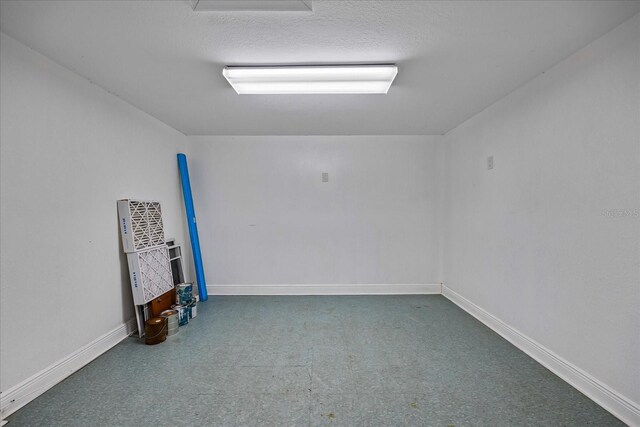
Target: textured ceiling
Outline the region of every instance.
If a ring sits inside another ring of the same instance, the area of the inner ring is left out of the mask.
[[[235,12],[195,13],[187,0],[170,1],[1,1],[0,6],[0,30],[74,71],[187,135],[381,134],[443,134],[593,40],[640,11],[640,2],[608,1],[529,2],[395,1],[313,1],[313,12]],[[400,71],[388,95],[237,95],[220,73],[224,65],[301,64],[311,63],[396,63]]]

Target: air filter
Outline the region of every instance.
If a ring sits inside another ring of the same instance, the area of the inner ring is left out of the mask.
[[[120,220],[120,225],[124,252],[129,253],[149,248],[161,246],[165,244],[161,207],[159,202],[155,201],[146,201],[130,200],[118,200],[118,209]]]
[[[168,291],[174,288],[168,249],[166,245],[159,247],[153,248],[127,254],[133,296],[135,305],[142,305],[158,297]]]

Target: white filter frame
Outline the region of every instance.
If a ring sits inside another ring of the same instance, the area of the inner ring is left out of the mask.
[[[129,253],[163,245],[165,244],[161,206],[159,201],[146,201],[126,199],[118,201],[118,210],[120,218],[120,225],[124,252]]]
[[[132,290],[135,305],[143,305],[174,288],[168,246],[164,246],[152,248],[127,254]]]

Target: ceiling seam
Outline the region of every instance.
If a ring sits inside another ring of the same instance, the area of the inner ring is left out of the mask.
[[[512,94],[518,91],[549,71],[553,69],[566,60],[614,30],[640,14],[640,12],[635,14],[609,29],[594,39],[591,40],[582,46],[562,58],[543,71],[531,78],[486,106],[477,112],[469,116],[465,119],[442,134],[442,136],[447,136],[452,131],[461,126],[472,119],[508,97]]]
[[[77,76],[110,95],[150,117],[186,137],[189,136],[188,135],[145,110],[123,98],[114,92],[93,81],[93,80],[64,65],[38,50],[33,48],[22,41],[10,35],[1,29],[0,33],[24,46],[28,49],[44,57],[48,60],[60,67]]]

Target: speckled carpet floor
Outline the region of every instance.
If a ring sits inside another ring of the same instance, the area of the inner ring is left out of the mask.
[[[443,297],[438,295],[405,296],[213,297],[199,307],[199,316],[160,346],[147,346],[132,336],[10,417],[7,427],[28,426],[437,426],[608,426],[624,424]]]

